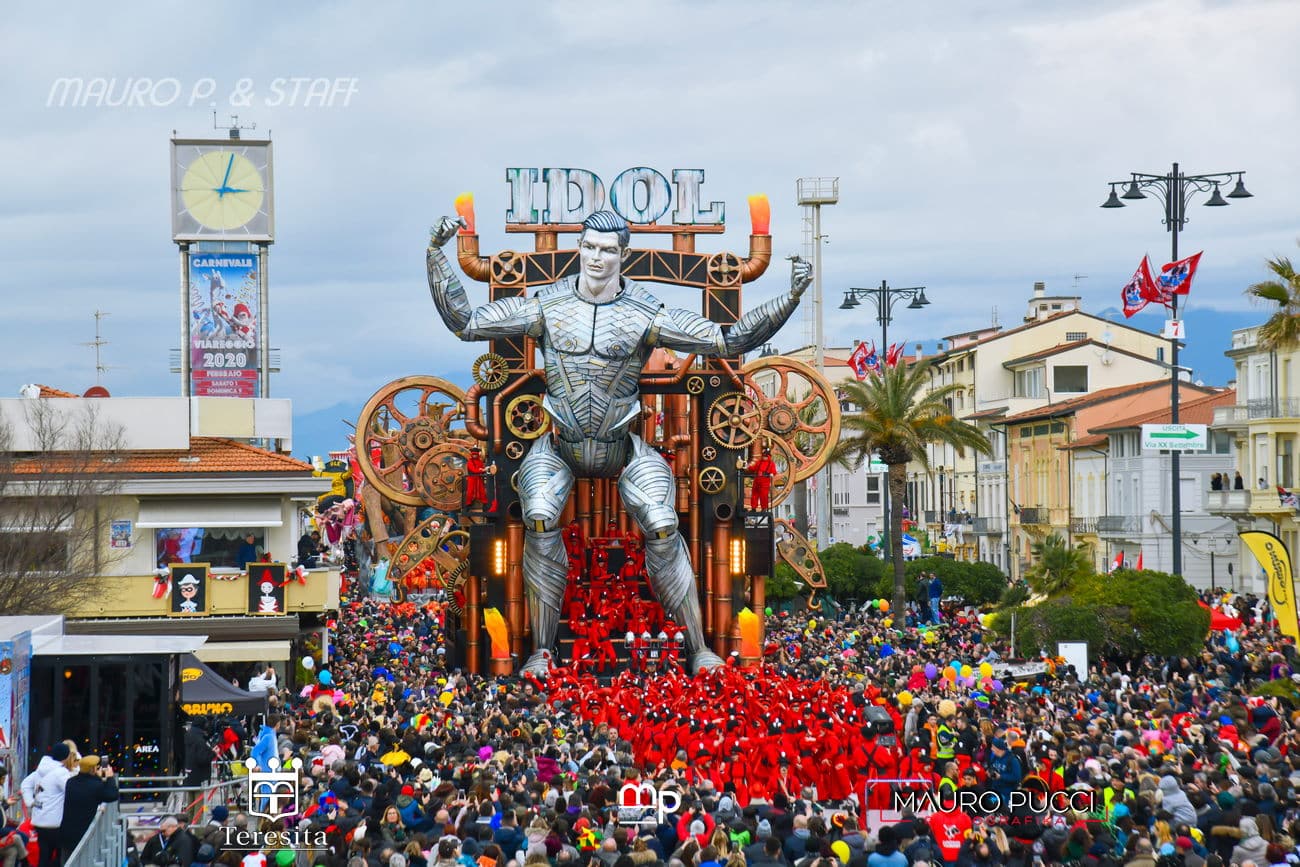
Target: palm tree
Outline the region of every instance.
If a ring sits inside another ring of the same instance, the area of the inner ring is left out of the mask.
[[[1026,572],[1026,579],[1035,594],[1051,596],[1069,589],[1080,579],[1094,571],[1089,545],[1081,542],[1071,549],[1060,534],[1053,533],[1031,545],[1031,553],[1035,561]]]
[[[966,447],[984,455],[992,451],[989,442],[977,427],[954,417],[946,399],[961,387],[954,384],[930,389],[928,360],[912,364],[902,364],[871,375],[862,381],[847,380],[839,386],[843,400],[861,407],[860,411],[843,415],[841,426],[841,438],[834,453],[835,457],[861,461],[877,454],[888,467],[891,551],[894,576],[894,609],[904,611],[907,599],[902,546],[902,519],[906,482],[906,465],[913,459],[927,466],[925,446],[930,443],[948,443],[964,456]]]
[[[1245,293],[1252,298],[1277,304],[1278,308],[1259,330],[1260,343],[1268,349],[1279,350],[1291,349],[1300,344],[1300,279],[1289,258],[1277,257],[1268,261],[1268,266],[1277,279],[1260,282],[1247,288]]]

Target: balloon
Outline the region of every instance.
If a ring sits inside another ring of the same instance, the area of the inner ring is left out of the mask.
[[[393,655],[397,655],[401,653],[402,649],[402,645],[398,642],[394,641],[389,643],[388,648],[389,652]]]
[[[322,670],[318,675],[318,682],[323,686],[328,686],[332,685],[332,674],[327,670]]]
[[[879,599],[874,599],[869,601],[872,609],[879,609],[879,605],[880,601]]]
[[[945,680],[955,680],[956,676],[956,672],[951,668],[945,668],[943,671],[943,676]]]
[[[1002,682],[997,679],[993,679],[991,685],[994,692],[1000,692],[1004,689]]]
[[[938,638],[937,633],[933,632],[927,632],[924,637],[925,644],[932,644],[936,643]]]
[[[924,671],[925,675],[928,680],[934,680],[938,675],[938,670],[934,663],[926,663]]]
[[[769,606],[770,607],[766,607],[764,612],[766,616],[770,616],[769,617],[773,615],[773,609]]]
[[[894,650],[890,644],[884,644],[880,650],[880,659],[888,658],[894,654]]]
[[[986,676],[979,679],[979,684],[982,689],[988,689],[991,687],[992,679]]]
[[[888,612],[890,608],[890,604],[888,600],[882,599],[879,602],[879,609],[883,612]]]
[[[302,667],[310,671],[315,668],[315,661],[313,657],[309,656],[305,656],[301,662]]]
[[[979,665],[979,671],[981,676],[986,678],[991,677],[993,669],[991,664],[987,662],[984,662]]]
[[[812,630],[816,628],[816,623],[815,619],[810,619],[808,623],[808,630]]]
[[[898,700],[901,705],[910,705],[914,699],[910,692],[905,690],[898,694]]]
[[[454,694],[448,691],[444,691],[439,695],[438,700],[445,706],[449,706],[454,698]]]
[[[893,618],[884,618],[882,625],[886,628],[891,628],[893,623]]]
[[[972,668],[968,665],[962,665],[960,670],[961,676],[968,678],[972,675]]]

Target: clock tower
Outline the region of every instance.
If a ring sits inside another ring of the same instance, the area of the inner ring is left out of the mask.
[[[269,397],[270,354],[267,325],[268,307],[267,276],[269,247],[274,241],[274,208],[271,141],[242,138],[238,126],[230,128],[228,139],[171,138],[172,237],[180,252],[182,305],[181,354],[182,394],[186,396]]]

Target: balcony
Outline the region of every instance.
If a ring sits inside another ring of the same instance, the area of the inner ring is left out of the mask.
[[[1237,515],[1244,515],[1250,512],[1253,492],[1248,490],[1212,490],[1204,493],[1204,503],[1206,511],[1212,514]],[[1270,492],[1261,492],[1266,494]]]
[[[138,617],[165,617],[171,614],[171,598],[156,599],[153,595],[155,580],[152,575],[112,577],[104,581],[105,590],[72,613],[71,618]],[[334,610],[339,606],[340,574],[336,569],[308,570],[305,585],[293,579],[284,588],[284,610],[286,614]],[[249,607],[250,596],[247,576],[241,575],[230,580],[224,575],[215,575],[207,582],[207,616],[252,614]]]
[[[978,535],[999,535],[1005,532],[1005,516],[974,517],[973,532]]]
[[[1300,416],[1300,399],[1292,398],[1283,398],[1277,399],[1264,398],[1248,401],[1246,407],[1249,420],[1282,418],[1287,419],[1293,419]]]
[[[1223,406],[1214,408],[1214,412],[1212,426],[1218,428],[1245,428],[1249,419],[1248,407],[1243,405]]]
[[[1022,507],[1019,513],[1019,522],[1023,525],[1036,525],[1049,524],[1050,520],[1049,509],[1038,507]]]
[[[1142,533],[1142,520],[1140,516],[1132,515],[1110,515],[1100,517],[1096,524],[1098,534],[1103,537],[1114,536],[1128,536]]]
[[[1098,531],[1098,523],[1096,519],[1088,518],[1074,518],[1071,522],[1071,535],[1095,535]]]

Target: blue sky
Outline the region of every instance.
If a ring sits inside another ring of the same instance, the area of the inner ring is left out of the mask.
[[[323,451],[334,434],[311,419],[354,414],[370,393],[397,376],[427,372],[462,381],[481,347],[452,342],[430,306],[421,261],[428,227],[462,191],[474,192],[486,252],[520,243],[503,232],[506,166],[586,167],[608,180],[630,166],[705,169],[707,198],[726,201],[730,230],[700,248],[743,250],[748,226],[745,195],[769,194],[777,255],[801,249],[795,178],[838,175],[842,201],[824,213],[828,343],[844,343],[874,330],[865,307],[838,312],[838,292],[848,285],[926,285],[933,304],[917,319],[901,318],[894,329],[914,342],[987,324],[995,305],[1002,323],[1017,322],[1035,280],[1064,295],[1076,284],[1092,312],[1116,307],[1120,288],[1145,252],[1163,263],[1169,242],[1155,203],[1102,211],[1107,185],[1133,171],[1164,172],[1175,159],[1189,172],[1243,170],[1255,198],[1223,209],[1192,208],[1182,248],[1205,251],[1189,314],[1191,361],[1206,382],[1225,382],[1228,331],[1266,316],[1242,297],[1242,288],[1265,277],[1265,258],[1297,253],[1300,166],[1294,158],[1300,98],[1300,6],[1289,0],[1124,2],[713,2],[643,4],[329,2],[310,6],[256,3],[95,5],[26,3],[9,8],[0,29],[5,127],[0,138],[0,249],[6,305],[0,328],[9,359],[0,391],[37,381],[80,391],[93,383],[93,310],[105,310],[105,383],[116,395],[176,394],[167,351],[179,344],[178,259],[169,234],[168,137],[211,133],[214,107],[188,97],[207,78],[222,121],[232,113],[274,139],[278,238],[270,258],[270,330],[285,369],[272,382],[305,422],[296,451]],[[175,81],[182,95],[139,106],[51,106],[51,87],[64,77]],[[294,76],[352,83],[328,105],[268,101],[276,80]],[[781,289],[786,273],[775,266],[746,296],[760,301]],[[792,321],[775,342],[786,349],[802,342],[802,323]],[[1158,329],[1159,316],[1134,320]]]

